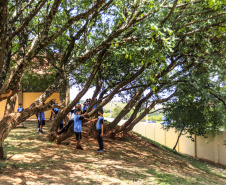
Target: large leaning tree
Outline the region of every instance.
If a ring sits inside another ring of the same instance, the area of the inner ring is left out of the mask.
[[[212,1],[200,1],[188,2],[174,1],[169,5],[151,2],[146,7],[143,3],[142,14],[146,15],[145,11],[151,11],[151,14],[144,19],[134,24],[120,35],[104,50],[88,60],[73,72],[76,83],[81,87],[81,92],[74,100],[72,105],[64,109],[62,113],[55,121],[51,134],[51,140],[55,140],[59,143],[73,134],[73,127],[59,137],[56,134],[57,128],[65,115],[69,112],[71,107],[81,98],[83,91],[88,89],[88,85],[96,88],[92,100],[88,116],[93,116],[116,95],[124,96],[127,100],[127,104],[118,115],[113,122],[106,126],[105,131],[112,137],[119,133],[125,133],[131,130],[148,113],[156,112],[155,107],[156,104],[169,102],[171,98],[177,95],[177,89],[185,85],[190,83],[192,77],[198,81],[204,78],[208,78],[208,74],[202,73],[199,76],[195,74],[208,69],[210,73],[215,69],[214,66],[219,66],[218,70],[224,73],[225,65],[225,11],[225,5],[223,1],[214,4]],[[100,30],[106,30],[105,24],[101,24],[101,27],[96,26],[98,35],[94,32],[87,39],[91,46],[102,39],[106,38],[106,31],[102,35]],[[116,127],[120,120],[132,110],[130,109],[134,109],[133,113],[126,123],[120,127]],[[122,16],[121,21],[125,20],[128,13],[127,8],[118,7],[118,17]],[[95,77],[92,75],[93,67],[96,62],[102,62],[98,71]],[[95,103],[98,103],[97,108],[93,110],[92,108]],[[90,78],[94,80],[90,84],[89,82]],[[208,90],[206,93],[212,95]],[[98,36],[98,40],[93,36]],[[97,96],[98,100],[94,101]]]
[[[65,71],[64,61],[70,62],[68,59],[71,52],[70,47],[66,48],[69,53],[65,52],[63,56],[59,51],[61,48],[56,49],[56,52],[52,50],[53,46],[51,44],[55,41],[60,41],[60,38],[67,39],[68,46],[81,39],[80,44],[82,41],[81,37],[90,26],[90,19],[98,16],[100,13],[105,11],[111,5],[112,1],[106,1],[102,0],[98,1],[86,1],[82,3],[79,1],[43,0],[39,1],[34,0],[26,1],[6,1],[8,0],[0,2],[0,59],[0,101],[7,99],[5,114],[3,118],[0,122],[0,147],[12,128],[13,128],[18,124],[38,112],[48,110],[54,107],[59,107],[65,104],[61,101],[60,105],[54,105],[52,101],[48,102],[45,102],[48,97],[50,97],[53,92],[60,90],[67,80],[67,76],[70,71],[74,70],[79,63],[85,62],[85,59],[93,52],[82,53],[77,61],[70,63],[69,71]],[[14,113],[15,101],[16,94],[20,91],[21,85],[21,81],[24,75],[30,68],[34,58],[39,58],[44,56],[48,58],[48,62],[51,62],[56,69],[55,76],[55,81],[46,89],[42,95],[38,98],[27,108],[21,113]],[[58,59],[59,63],[53,61],[54,57]],[[1,148],[1,158],[3,155],[2,146]]]
[[[170,101],[179,92],[181,83],[185,84],[190,80],[190,76],[194,76],[194,71],[210,66],[219,65],[225,62],[225,1],[202,0],[198,1],[174,0],[98,0],[94,1],[72,0],[31,0],[27,1],[13,0],[0,1],[0,101],[7,99],[5,115],[0,122],[0,147],[12,128],[35,113],[51,109],[56,106],[62,109],[54,121],[50,133],[50,139],[59,143],[72,134],[72,128],[58,137],[56,133],[61,122],[90,87],[96,87],[91,104],[99,103],[96,109],[90,108],[87,117],[95,116],[98,110],[108,103],[116,94],[127,97],[127,104],[111,124],[107,125],[106,130],[112,138],[119,133],[126,133],[147,114],[153,110],[156,104]],[[46,58],[52,67],[54,82],[45,89],[42,95],[21,113],[14,113],[15,98],[21,87],[21,80],[25,78],[34,58],[38,59]],[[63,94],[70,73],[81,88],[81,90],[69,106]],[[44,102],[54,91],[62,91],[61,103],[54,105],[52,101]],[[120,127],[116,127],[121,118],[127,114],[134,107],[134,112],[125,124]]]

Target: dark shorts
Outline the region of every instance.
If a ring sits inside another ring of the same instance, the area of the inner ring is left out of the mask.
[[[40,125],[44,126],[45,124],[45,120],[41,120]]]
[[[80,141],[82,137],[82,136],[81,132],[75,132],[76,137],[76,141]]]

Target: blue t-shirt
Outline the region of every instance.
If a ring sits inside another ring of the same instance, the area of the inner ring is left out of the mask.
[[[83,107],[83,111],[89,109],[87,108],[89,107],[84,105]]]
[[[59,111],[59,109],[58,108],[54,108],[53,110],[55,113],[56,115]]]
[[[45,120],[45,113],[43,112],[40,113],[41,121]],[[38,120],[40,120],[39,115],[38,113]]]
[[[96,103],[93,107],[94,110],[97,106],[97,105]]]
[[[19,107],[18,110],[18,112],[20,112],[24,110],[23,107]]]
[[[101,129],[101,126],[104,122],[104,117],[99,117],[96,125],[96,129],[99,130]]]
[[[74,132],[81,132],[82,128],[82,120],[85,118],[80,116],[82,115],[75,115],[74,118]]]

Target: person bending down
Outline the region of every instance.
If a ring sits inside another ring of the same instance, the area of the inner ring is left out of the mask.
[[[89,119],[84,117],[86,114],[81,115],[82,112],[80,108],[77,108],[76,113],[74,117],[74,130],[76,138],[76,149],[80,149],[83,150],[82,145],[81,147],[81,143],[82,133],[81,135],[82,127],[82,120],[93,121]]]

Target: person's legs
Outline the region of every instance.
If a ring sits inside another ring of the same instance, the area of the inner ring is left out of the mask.
[[[76,149],[78,149],[80,144],[80,141],[76,141]]]
[[[40,129],[40,133],[43,133],[43,128],[45,124],[45,120],[42,120],[41,122]]]
[[[43,128],[42,123],[40,126],[39,133],[42,133],[42,126]]]
[[[100,150],[103,150],[103,137],[100,136]],[[102,131],[100,129],[100,135]]]
[[[76,138],[76,149],[79,149],[83,150],[83,148],[81,146],[81,139],[82,137],[81,132],[75,132]]]
[[[38,128],[37,130],[39,133],[40,129],[40,124],[41,124],[39,120],[38,121],[38,126],[37,124]]]
[[[103,138],[101,136],[101,130],[97,130],[97,137],[99,146],[99,150],[103,150]]]

